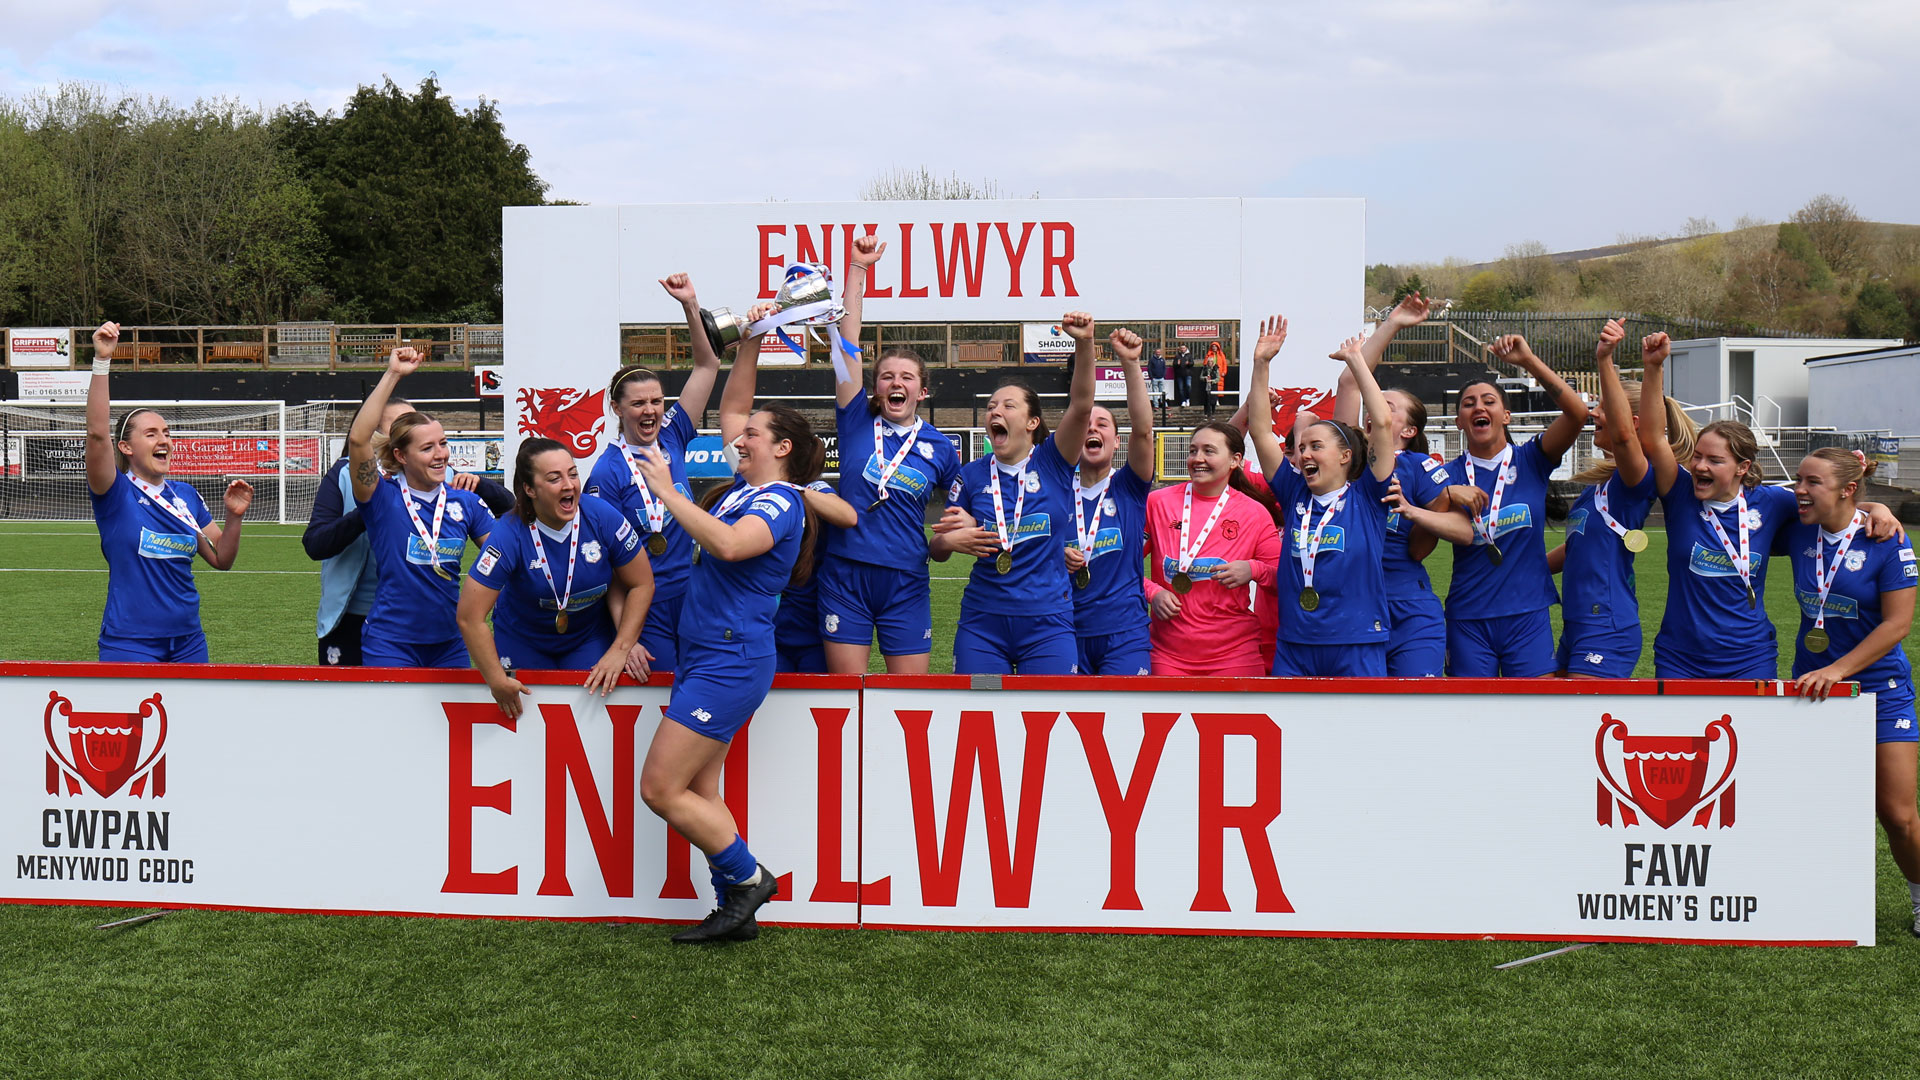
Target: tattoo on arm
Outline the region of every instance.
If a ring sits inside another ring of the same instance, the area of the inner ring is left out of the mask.
[[[371,460],[355,463],[355,470],[354,481],[356,485],[371,486],[377,482],[378,473],[376,464]]]

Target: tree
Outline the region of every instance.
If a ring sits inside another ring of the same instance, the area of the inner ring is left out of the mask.
[[[1475,274],[1467,282],[1460,295],[1460,304],[1466,311],[1496,311],[1509,310],[1513,307],[1514,297],[1511,280],[1501,271],[1490,269]]]
[[[1543,243],[1535,240],[1507,246],[1498,266],[1510,283],[1509,288],[1512,299],[1519,300],[1543,296],[1551,290],[1555,271],[1552,258]]]
[[[548,186],[532,171],[528,148],[507,138],[496,105],[483,97],[473,109],[459,110],[429,75],[410,96],[388,78],[382,87],[361,86],[339,114],[318,114],[306,103],[280,112],[274,125],[319,205],[328,253],[324,282],[343,310],[361,318],[380,321],[435,321],[456,312],[500,314],[502,206],[540,205]]]
[[[1905,306],[1893,288],[1885,282],[1873,281],[1863,285],[1847,318],[1848,333],[1856,337],[1879,338],[1905,338],[1911,328],[1911,319]]]
[[[1801,225],[1794,223],[1781,223],[1777,233],[1779,250],[1789,258],[1806,268],[1805,287],[1816,292],[1826,292],[1834,289],[1835,283],[1831,268],[1813,244],[1810,236]]]
[[[1863,257],[1867,239],[1865,225],[1851,203],[1844,199],[1830,194],[1820,194],[1812,199],[1792,216],[1792,222],[1804,230],[1813,248],[1833,272],[1844,276],[1858,268]]]
[[[914,169],[897,168],[879,175],[862,189],[860,198],[867,201],[911,200],[928,201],[971,200],[993,200],[1007,197],[996,180],[986,179],[977,184],[960,178],[956,172],[944,178],[936,177],[925,166]],[[1038,198],[1038,191],[1028,197]]]
[[[1426,295],[1427,287],[1418,272],[1414,272],[1407,275],[1404,281],[1394,290],[1392,298],[1393,304],[1396,306],[1409,295],[1416,292]]]
[[[0,323],[19,325],[74,322],[73,316],[92,313],[72,308],[78,290],[72,253],[82,245],[82,230],[72,186],[54,158],[20,116],[0,110]]]

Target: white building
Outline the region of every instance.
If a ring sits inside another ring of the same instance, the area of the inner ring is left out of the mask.
[[[1695,420],[1736,419],[1758,428],[1803,427],[1809,425],[1809,359],[1902,345],[1899,339],[1749,338],[1707,338],[1674,342],[1666,370],[1666,393],[1691,406],[1712,406],[1708,413],[1694,412]]]
[[[1819,357],[1806,361],[1809,425],[1847,432],[1885,431],[1897,435],[1920,435],[1920,344]]]

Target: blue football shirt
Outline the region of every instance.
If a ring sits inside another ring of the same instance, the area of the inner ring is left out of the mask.
[[[1405,600],[1433,594],[1431,581],[1422,563],[1413,559],[1408,550],[1414,527],[1397,512],[1389,512],[1386,519],[1385,544],[1383,560],[1387,595],[1390,600]],[[1412,505],[1426,509],[1452,481],[1447,466],[1428,455],[1410,451],[1401,451],[1396,457],[1394,476],[1400,482],[1403,494]]]
[[[865,389],[835,411],[840,465],[840,492],[862,515],[854,530],[830,530],[829,549],[836,558],[907,570],[924,570],[927,562],[926,509],[951,484],[961,468],[953,441],[929,424],[921,424],[898,467],[888,476],[885,467],[899,454],[913,427],[897,428],[870,411]],[[877,505],[881,476],[886,475],[888,498]],[[875,445],[874,424],[877,419],[883,425],[880,446]]]
[[[1837,573],[1834,568],[1840,537],[1828,534],[1818,525],[1796,522],[1782,529],[1783,545],[1789,553],[1797,604],[1801,612],[1792,671],[1795,677],[1831,664],[1855,648],[1882,623],[1881,595],[1913,588],[1920,583],[1920,568],[1908,538],[1868,539],[1864,527],[1856,533]],[[1911,667],[1904,646],[1897,644],[1886,655],[1852,677],[1867,691],[1884,690],[1911,678]],[[1824,629],[1830,640],[1827,650],[1816,653],[1806,648],[1805,640],[1821,607],[1815,568],[1815,544],[1824,535],[1824,567],[1835,576],[1825,604]]]
[[[606,500],[623,512],[639,532],[643,546],[651,536],[652,528],[645,510],[644,484],[637,476],[622,445],[616,442],[605,446],[590,471],[585,486],[586,493]],[[665,508],[662,529],[668,547],[662,555],[649,554],[655,580],[655,601],[681,596],[687,589],[694,543]],[[667,410],[656,443],[667,459],[675,489],[690,500],[694,500],[685,462],[685,447],[698,435],[691,419],[677,403]]]
[[[1078,512],[1092,530],[1097,508],[1100,517],[1088,556],[1089,586],[1072,590],[1077,637],[1104,636],[1148,623],[1144,594],[1144,542],[1146,523],[1146,499],[1152,487],[1130,468],[1122,465],[1113,468],[1102,482],[1082,495]],[[1078,542],[1078,523],[1070,512],[1063,522],[1070,541]]]
[[[1445,609],[1449,619],[1479,619],[1500,618],[1543,610],[1559,601],[1546,561],[1544,537],[1549,476],[1559,459],[1547,457],[1538,436],[1515,448],[1506,469],[1507,478],[1497,519],[1489,522],[1489,530],[1504,558],[1497,566],[1490,557],[1483,537],[1471,545],[1454,545],[1452,576]],[[1476,459],[1472,483],[1492,495],[1498,476],[1494,463]],[[1461,483],[1468,483],[1465,454],[1452,460],[1446,470]]]
[[[1000,469],[1001,502],[1006,525],[1011,535],[1013,559],[1009,574],[997,573],[995,556],[975,559],[962,602],[962,619],[972,612],[1004,615],[1071,614],[1073,607],[1069,577],[1065,565],[1065,544],[1073,539],[1072,510],[1073,467],[1066,463],[1050,434],[1035,448],[1024,470],[1025,497],[1016,523],[1014,510],[1019,497],[1017,470],[999,464],[990,453],[965,464],[949,487],[947,504],[965,507],[982,529],[995,530],[995,505],[988,470]]]
[[[775,540],[768,552],[732,563],[706,552],[692,570],[678,633],[684,649],[691,645],[729,651],[752,659],[775,653],[774,618],[781,594],[788,586],[802,542],[805,525],[804,505],[798,487],[780,481],[755,489],[737,476],[732,487],[715,507],[714,516],[730,525],[752,515],[765,521]]]
[[[538,525],[547,573],[534,563],[533,532],[517,514],[497,524],[468,574],[477,582],[500,592],[493,614],[494,627],[529,642],[540,642],[550,653],[566,653],[599,636],[610,636],[614,628],[605,596],[615,581],[615,570],[641,553],[640,532],[614,506],[594,496],[584,496],[578,506],[579,544],[573,563],[572,588],[568,594],[567,568],[571,537]],[[564,634],[555,631],[561,596],[567,597],[568,629]]]
[[[1569,622],[1626,630],[1640,626],[1635,573],[1635,553],[1627,550],[1623,539],[1608,526],[1596,504],[1601,486],[1589,486],[1582,490],[1568,514],[1565,557],[1562,572],[1563,616]],[[1609,514],[1627,530],[1642,529],[1654,503],[1656,485],[1651,468],[1638,485],[1627,485],[1617,471],[1605,483]]]
[[[109,573],[101,635],[130,638],[182,637],[200,630],[199,598],[191,566],[198,549],[199,532],[213,521],[201,496],[190,484],[166,479],[161,486],[174,511],[189,515],[199,528],[189,530],[185,521],[166,508],[155,504],[126,474],[117,474],[106,495],[89,495]]]
[[[1285,512],[1287,541],[1278,577],[1280,614],[1279,641],[1295,644],[1362,644],[1386,641],[1390,632],[1383,556],[1388,509],[1381,501],[1389,487],[1366,470],[1348,486],[1342,501],[1314,496],[1303,477],[1289,460],[1272,480],[1275,495]],[[1314,560],[1314,588],[1321,598],[1314,611],[1305,610],[1298,599],[1306,585],[1303,557],[1315,528],[1324,522]],[[1342,503],[1329,520],[1327,513],[1334,502]]]
[[[1698,677],[1712,677],[1717,672],[1738,672],[1778,660],[1776,633],[1764,602],[1768,557],[1779,531],[1798,521],[1796,499],[1789,489],[1763,486],[1746,491],[1752,588],[1759,602],[1751,606],[1734,562],[1700,511],[1705,507],[1715,514],[1737,553],[1739,544],[1736,503],[1706,504],[1694,495],[1690,473],[1683,466],[1668,493],[1661,499],[1668,536],[1668,601],[1655,645],[1657,663],[1664,658]]]
[[[463,551],[469,540],[479,547],[495,529],[495,520],[478,495],[442,484],[447,497],[436,550],[429,552],[427,541],[418,534],[403,500],[411,499],[423,525],[430,533],[436,497],[407,489],[403,478],[383,477],[368,500],[358,503],[366,527],[370,553],[379,574],[374,601],[362,634],[402,644],[431,644],[453,640],[460,636],[455,617]],[[433,570],[438,564],[451,574],[445,579]]]

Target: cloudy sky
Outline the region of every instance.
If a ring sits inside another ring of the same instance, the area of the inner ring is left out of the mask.
[[[1494,258],[1509,243],[1536,239],[1559,251],[1614,242],[1619,234],[1676,233],[1689,217],[1781,219],[1820,191],[1846,196],[1869,219],[1920,223],[1920,146],[1911,137],[1920,6],[1912,0],[1797,2],[1370,0],[1320,4],[1072,3],[627,3],[599,0],[0,0],[0,95],[15,96],[76,79],[175,98],[230,97],[266,108],[301,100],[336,109],[358,85],[388,77],[411,89],[430,71],[458,102],[493,99],[556,197],[599,203],[850,199],[886,169],[921,166],[1048,197],[1358,195],[1368,199],[1369,261]]]

